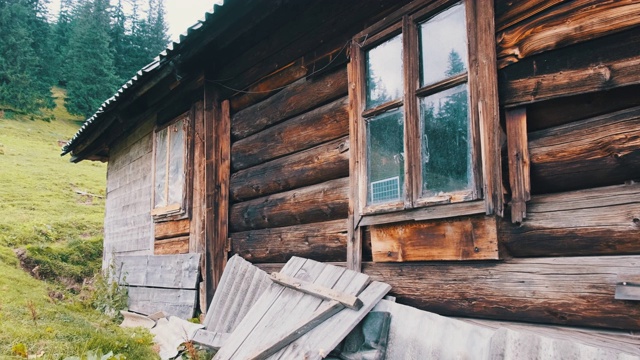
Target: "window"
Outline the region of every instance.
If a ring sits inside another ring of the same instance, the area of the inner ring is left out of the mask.
[[[352,51],[351,78],[353,82],[351,97],[358,104],[352,112],[356,143],[356,164],[359,212],[364,215],[454,203],[474,203],[469,212],[477,212],[485,191],[494,192],[494,188],[487,189],[483,178],[484,166],[480,115],[482,102],[497,106],[497,99],[485,95],[478,85],[478,72],[470,71],[472,65],[477,68],[477,32],[474,1],[449,1],[413,2],[384,20],[354,37]],[[497,120],[490,118],[489,130],[495,131]]]
[[[189,119],[187,114],[183,114],[168,125],[155,131],[154,147],[155,145],[154,178],[154,186],[153,209],[151,213],[155,218],[173,215],[179,215],[185,213],[187,155],[188,131]]]

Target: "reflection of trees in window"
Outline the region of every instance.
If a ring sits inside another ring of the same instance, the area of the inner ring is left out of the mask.
[[[431,194],[467,189],[470,185],[470,169],[471,165],[470,152],[468,101],[467,84],[465,83],[421,99],[421,115],[423,130],[422,152],[423,156],[423,190]],[[449,55],[449,62],[446,74],[448,77],[465,72],[464,65],[458,53],[452,50]]]
[[[402,188],[404,183],[404,128],[403,107],[381,114],[372,118],[367,121],[367,136],[368,152],[367,157],[368,181],[369,185],[373,182],[389,179],[395,177],[399,177],[400,188]]]

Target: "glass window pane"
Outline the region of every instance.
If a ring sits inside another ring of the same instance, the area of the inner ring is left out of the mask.
[[[170,143],[170,162],[168,178],[169,184],[169,193],[168,204],[181,204],[183,197],[184,180],[185,176],[184,172],[185,140],[184,121],[180,121],[168,127],[171,132]]]
[[[366,54],[366,108],[372,108],[376,106],[403,97],[403,73],[402,50],[402,35],[400,34],[370,50]]]
[[[472,173],[471,144],[467,83],[452,88],[421,99],[420,104],[420,112],[422,131],[423,195],[431,196],[446,192],[469,189],[472,187]]]
[[[164,129],[156,133],[156,143],[155,166],[155,198],[154,208],[167,206],[165,193],[167,154],[167,129]]]
[[[373,117],[367,121],[367,158],[368,200],[370,204],[381,203],[401,199],[404,187],[404,128],[403,107]]]
[[[419,26],[421,59],[421,86],[425,86],[467,71],[468,53],[465,13],[464,4],[458,4],[440,13]]]

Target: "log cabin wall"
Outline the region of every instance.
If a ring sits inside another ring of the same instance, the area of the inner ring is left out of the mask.
[[[111,256],[116,253],[125,253],[129,255],[138,255],[153,253],[154,227],[150,212],[152,193],[152,184],[153,134],[154,118],[148,118],[143,124],[114,144],[111,149],[107,172],[107,191],[104,230],[104,264],[108,266]]]
[[[231,107],[231,162],[229,231],[231,253],[237,253],[255,263],[282,263],[295,254],[321,261],[342,262],[346,260],[347,219],[349,186],[349,125],[346,64],[348,44],[353,34],[405,3],[396,1],[379,0],[367,3],[315,1],[285,5],[279,16],[290,14],[286,22],[267,18],[257,25],[258,32],[243,35],[245,47],[237,48],[232,44],[221,52],[234,61],[218,68],[209,80],[225,91]],[[236,92],[231,89],[247,89],[247,92]]]
[[[620,274],[637,274],[640,263],[640,184],[634,183],[640,176],[640,1],[554,1],[550,0],[518,1],[495,0],[499,87],[503,129],[507,135],[503,150],[505,198],[510,206],[499,224],[500,261],[363,263],[363,271],[373,278],[389,282],[398,301],[446,315],[631,330],[640,330],[640,310],[635,302],[614,299]]]

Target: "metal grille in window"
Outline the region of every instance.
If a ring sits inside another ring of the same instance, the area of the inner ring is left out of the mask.
[[[390,200],[395,200],[400,198],[400,185],[399,176],[393,177],[377,181],[371,182],[371,202],[374,203],[382,202]]]

